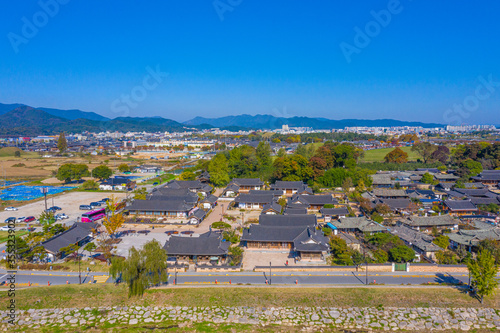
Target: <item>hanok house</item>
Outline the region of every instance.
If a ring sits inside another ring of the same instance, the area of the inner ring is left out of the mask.
[[[271,190],[276,191],[277,191],[282,195],[291,196],[295,194],[313,194],[313,191],[307,185],[300,181],[276,181],[276,183],[271,185]]]
[[[201,183],[208,184],[210,181],[210,174],[206,171],[205,171],[201,173],[197,178]]]
[[[69,229],[41,243],[41,245],[45,250],[48,254],[48,258],[51,262],[58,258],[62,258],[70,253],[62,253],[60,250],[70,245],[77,244],[78,248],[82,246],[90,241],[91,241],[93,232],[99,225],[92,223],[75,222]]]
[[[259,225],[271,226],[288,227],[298,227],[296,226],[305,227],[313,227],[317,226],[317,219],[316,215],[309,214],[311,215],[259,215]]]
[[[290,227],[283,226],[255,225],[251,224],[249,229],[244,229],[241,240],[245,246],[249,249],[290,250],[302,259],[315,260],[324,260],[329,251],[328,238],[324,236],[322,232],[313,227],[296,226]]]
[[[500,183],[500,170],[483,170],[478,176],[474,177],[471,178],[474,180],[480,182],[485,185],[490,186],[494,186],[498,187]]]
[[[180,236],[172,235],[163,247],[169,257],[175,257],[178,264],[188,264],[192,263],[199,264],[223,265],[227,263],[228,251],[231,243],[224,241],[221,233],[211,231],[203,234],[198,237]]]
[[[399,199],[381,199],[375,200],[374,205],[375,206],[378,204],[384,204],[388,206],[393,212],[398,213],[410,212],[412,208],[412,203],[410,199],[406,198],[401,198]]]
[[[392,180],[390,175],[388,174],[373,174],[375,175],[371,175],[373,188],[390,188],[394,187],[395,182],[393,181]]]
[[[428,259],[432,260],[436,260],[436,252],[444,250],[433,243],[433,237],[429,235],[415,230],[405,225],[394,227],[390,228],[390,233],[399,237],[405,244],[414,249],[419,258],[417,259],[422,260],[421,256]]]
[[[350,233],[354,234],[359,233],[367,233],[371,234],[381,232],[387,232],[387,228],[376,222],[368,219],[365,217],[348,217],[344,218],[340,218],[339,220],[333,220],[329,223],[332,229],[342,232]]]
[[[205,210],[209,210],[213,208],[216,204],[218,199],[215,195],[210,194],[201,200],[200,201],[199,203],[201,208]]]
[[[373,193],[377,198],[382,199],[397,199],[408,198],[408,195],[405,190],[389,189],[379,188],[373,189]]]
[[[180,219],[187,218],[196,207],[183,201],[163,200],[149,199],[151,200],[136,200],[129,206],[126,208],[130,215],[136,215],[137,217],[156,218],[167,218]]]
[[[151,194],[147,196],[147,200],[154,200],[177,201],[183,201],[194,206],[197,204],[200,198],[197,194],[192,192],[187,189],[182,189],[160,188],[154,188]]]
[[[258,178],[233,178],[230,183],[230,184],[234,184],[238,186],[238,189],[239,193],[246,193],[251,190],[262,190],[264,187],[264,182],[262,181]]]
[[[454,230],[458,228],[459,221],[455,218],[449,215],[440,215],[438,216],[412,216],[402,219],[397,222],[397,225],[400,226],[404,225],[415,230],[420,231],[424,231],[429,232],[433,230],[431,229],[437,228],[437,230],[451,229]]]
[[[213,189],[210,185],[202,183],[200,180],[186,181],[185,181],[174,180],[169,182],[166,186],[167,188],[174,189],[187,189],[195,193],[200,193],[205,196],[209,194]]]
[[[300,215],[298,214],[306,215],[307,213],[307,208],[305,207],[296,207],[295,205],[293,206],[287,206],[284,211],[283,214],[286,215]]]
[[[337,208],[321,208],[320,211],[322,217],[325,223],[326,222],[330,222],[331,220],[335,220],[340,218],[344,218],[349,215],[349,210],[345,207],[341,207]]]
[[[262,210],[261,213],[262,214],[276,215],[281,214],[282,208],[282,206],[275,201],[265,205]]]
[[[117,191],[122,191],[131,190],[135,187],[136,183],[128,178],[124,177],[119,177],[118,176],[104,180],[100,183],[99,188],[100,190]]]
[[[469,200],[453,200],[449,199],[444,201],[444,207],[447,212],[452,215],[458,216],[469,215],[473,215],[479,212],[478,208]]]
[[[229,184],[223,191],[221,195],[223,197],[235,197],[239,192],[239,186],[235,184]]]
[[[274,193],[271,191],[258,191],[259,193],[241,193],[234,199],[235,206],[241,209],[263,209],[265,205],[269,204],[274,201],[275,197]]]
[[[449,192],[455,197],[459,198],[464,197],[468,199],[475,205],[482,205],[495,204],[500,205],[500,196],[496,193],[493,192],[486,188],[480,189],[462,189],[456,188],[452,191]]]
[[[479,245],[480,241],[487,240],[500,241],[500,229],[496,227],[493,227],[489,229],[473,230],[460,230],[456,233],[446,234],[449,238],[450,242],[450,247],[454,249],[461,247],[465,248],[469,252],[477,252]]]
[[[318,210],[324,207],[324,205],[337,205],[338,201],[331,196],[333,195],[296,195],[298,194],[292,196],[288,201],[292,204],[301,204],[308,205],[308,210]]]

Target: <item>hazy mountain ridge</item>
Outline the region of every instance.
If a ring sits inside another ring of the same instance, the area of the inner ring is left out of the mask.
[[[409,126],[420,126],[425,128],[442,127],[442,124],[394,120],[395,119],[378,119],[374,120],[362,119],[352,119],[334,120],[323,118],[297,117],[283,118],[285,117],[277,117],[270,115],[253,115],[244,114],[243,115],[222,117],[218,118],[212,118],[196,117],[183,123],[183,124],[194,126],[205,124],[211,125],[215,127],[232,126],[242,126],[243,123],[245,127],[259,129],[277,129],[282,127],[282,125],[288,125],[292,127],[309,127],[315,129],[341,129],[347,127],[363,126],[374,127]]]

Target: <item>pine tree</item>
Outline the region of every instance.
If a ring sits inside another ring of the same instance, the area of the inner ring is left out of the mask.
[[[64,153],[67,149],[68,148],[67,144],[67,140],[66,140],[64,132],[61,132],[59,136],[58,142],[57,146],[60,152],[60,153]]]

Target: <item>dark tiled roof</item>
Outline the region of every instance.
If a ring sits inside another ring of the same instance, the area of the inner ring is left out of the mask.
[[[134,200],[134,202],[129,206],[127,208],[128,211],[160,211],[181,212],[185,212],[191,210],[194,206],[182,201],[175,201],[153,200]]]
[[[48,251],[55,254],[59,253],[60,249],[76,243],[83,240],[88,237],[92,234],[92,229],[97,228],[97,224],[89,223],[75,222],[71,227],[71,228],[61,233],[42,243],[41,245]]]
[[[265,183],[258,178],[233,178],[231,181],[231,182],[240,186],[263,186],[264,184]]]
[[[273,201],[273,202],[267,204],[263,206],[262,214],[263,213],[265,213],[267,211],[274,211],[278,214],[280,214],[282,209],[281,204],[280,206],[277,202]]]
[[[381,188],[377,188],[373,190],[373,194],[378,197],[406,197],[408,196],[405,190],[387,189]]]
[[[173,180],[166,185],[167,188],[180,189],[201,189],[206,185],[197,180],[189,181],[185,181]]]
[[[200,201],[203,202],[207,202],[213,204],[215,204],[217,202],[218,198],[217,196],[211,194],[205,197],[205,198]]]
[[[300,252],[324,252],[328,251],[329,247],[329,239],[323,235],[323,233],[313,228],[307,228],[301,233],[293,240],[294,244],[294,250]]]
[[[356,229],[361,232],[380,232],[387,231],[387,228],[379,224],[364,217],[345,217],[347,218],[342,218],[338,220],[329,222],[340,230],[352,229]]]
[[[284,212],[284,215],[292,215],[303,214],[303,215],[307,214],[307,208],[295,208],[287,206]]]
[[[226,255],[231,242],[223,242],[221,234],[216,237],[200,235],[200,237],[185,237],[172,235],[169,240],[165,243],[164,248],[168,255],[203,255],[208,256],[212,255],[215,256]]]
[[[299,227],[315,226],[317,222],[317,219],[315,215],[305,215],[301,214],[297,215],[269,215],[265,214],[259,216],[259,225],[271,226],[290,227],[296,227],[301,226]]]
[[[414,227],[430,227],[437,226],[435,227],[444,226],[442,227],[458,225],[459,221],[451,216],[449,215],[441,215],[439,216],[428,216],[426,217],[412,216],[400,221],[405,224]]]
[[[414,230],[409,227],[405,226],[401,226],[399,227],[393,227],[389,230],[392,234],[397,236],[406,242],[411,244],[416,247],[422,251],[427,252],[435,252],[439,251],[443,249],[433,243],[433,237],[429,235]]]
[[[388,205],[392,210],[406,209],[410,207],[411,201],[412,200],[404,198],[402,199],[380,199],[381,203]]]
[[[338,208],[322,208],[320,211],[320,213],[324,216],[345,216],[349,215],[349,210],[345,207],[340,207]]]
[[[262,192],[266,192],[268,193],[255,194],[245,193],[241,193],[235,198],[235,202],[242,203],[262,203],[264,204],[272,202],[274,198],[274,194],[270,191],[259,191]]]
[[[444,201],[444,203],[450,210],[455,211],[476,211],[478,210],[476,206],[469,200],[453,200],[449,199]]]
[[[297,202],[312,205],[317,205],[334,204],[338,204],[337,200],[333,199],[332,195],[296,195],[292,197],[292,203]]]
[[[243,229],[242,241],[253,241],[276,242],[291,242],[304,231],[306,227],[302,226],[285,227],[281,226],[260,225],[256,225],[252,224],[248,229]]]

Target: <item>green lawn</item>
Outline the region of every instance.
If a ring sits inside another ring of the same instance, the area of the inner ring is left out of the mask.
[[[79,308],[101,306],[123,306],[127,305],[152,306],[186,306],[190,307],[199,306],[250,306],[269,307],[273,306],[290,307],[376,307],[380,306],[413,307],[489,307],[498,308],[500,304],[500,295],[486,297],[483,304],[454,288],[348,288],[254,288],[250,287],[236,288],[232,287],[216,288],[171,288],[148,290],[142,298],[135,297],[127,298],[127,290],[125,285],[114,286],[110,284],[102,285],[86,285],[71,285],[40,287],[18,290],[16,294],[16,303],[19,309],[40,308],[65,308],[74,307]],[[1,296],[0,303],[1,308],[7,307],[8,297]]]
[[[8,239],[8,231],[0,231],[0,244],[6,242]],[[15,235],[18,236],[22,236],[28,233],[28,231],[16,231]]]
[[[364,157],[359,161],[364,162],[384,162],[384,157],[391,151],[395,149],[393,148],[384,148],[380,149],[368,150],[364,151]],[[420,157],[416,152],[412,152],[410,147],[401,147],[402,150],[408,154],[408,161],[415,161]]]

